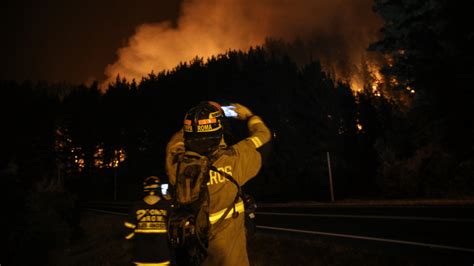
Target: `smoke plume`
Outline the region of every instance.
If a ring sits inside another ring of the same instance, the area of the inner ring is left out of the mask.
[[[208,0],[185,0],[182,4],[180,16],[174,26],[169,23],[148,24],[140,25],[133,36],[129,38],[127,46],[121,48],[117,51],[118,57],[117,61],[107,66],[105,72],[107,79],[102,84],[113,82],[117,75],[138,81],[152,71],[156,73],[173,68],[181,62],[187,62],[197,56],[204,58],[231,50],[247,50],[249,47],[263,45],[267,38],[280,39],[289,42],[299,39],[307,43],[313,58],[321,60],[323,67],[337,79],[349,81],[355,86],[362,79],[363,65],[368,59],[366,49],[370,43],[376,41],[378,29],[382,26],[381,21],[372,10],[372,0]]]

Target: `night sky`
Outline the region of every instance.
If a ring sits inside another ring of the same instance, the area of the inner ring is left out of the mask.
[[[150,73],[173,68],[183,61],[188,61],[197,56],[206,57],[226,52],[230,49],[245,50],[252,46],[263,45],[268,37],[291,42],[298,38],[312,44],[308,47],[309,53],[321,59],[322,65],[338,79],[351,80],[351,84],[361,87],[361,81],[367,79],[361,75],[362,62],[367,60],[366,47],[377,39],[377,33],[382,26],[381,20],[372,10],[372,0],[347,1],[343,0],[297,1],[275,0],[256,1],[246,0],[216,1],[212,0],[192,1],[160,1],[144,0],[133,4],[123,1],[65,1],[50,0],[39,3],[34,1],[10,1],[2,8],[1,25],[4,38],[1,51],[3,61],[0,80],[45,80],[49,82],[66,81],[74,84],[98,81],[104,84],[115,80],[117,75],[138,80]],[[296,55],[306,60],[309,55]]]
[[[83,0],[61,1],[57,0],[35,1],[19,0],[21,1],[8,1],[2,5],[0,20],[0,26],[2,33],[1,52],[2,64],[0,72],[0,79],[11,79],[21,81],[25,79],[55,81],[68,81],[74,83],[87,82],[104,79],[104,70],[107,64],[114,62],[117,56],[117,49],[125,44],[127,40],[134,32],[136,27],[144,23],[154,23],[166,21],[175,22],[180,10],[180,0],[141,0],[136,2],[107,0],[98,1],[90,0]]]

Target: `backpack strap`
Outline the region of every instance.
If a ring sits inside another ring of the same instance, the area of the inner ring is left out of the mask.
[[[235,209],[235,205],[239,200],[239,198],[242,198],[242,191],[240,186],[234,178],[229,174],[225,172],[218,170],[215,166],[211,164],[210,167],[211,170],[216,172],[224,176],[236,186],[238,190],[235,197],[233,202],[229,205],[224,213],[214,225],[216,227],[224,221],[228,214],[232,208],[234,210],[233,214],[233,218],[237,218],[238,214]]]

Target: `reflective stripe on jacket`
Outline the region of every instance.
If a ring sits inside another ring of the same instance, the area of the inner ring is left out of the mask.
[[[211,213],[209,216],[209,220],[211,224],[213,224],[219,221],[219,220],[224,214],[227,209],[228,208],[226,208],[214,213]],[[245,211],[244,205],[243,201],[239,201],[239,202],[235,204],[235,211],[240,214],[244,213]],[[234,212],[234,208],[232,208],[228,213],[224,219],[226,219],[231,218]]]
[[[164,261],[166,262],[155,263],[151,263],[137,262],[133,262],[135,265],[140,266],[163,266],[170,265],[170,261]]]

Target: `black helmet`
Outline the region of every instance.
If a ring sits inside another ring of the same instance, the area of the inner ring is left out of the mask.
[[[205,101],[192,108],[186,113],[184,121],[184,136],[186,149],[196,152],[203,155],[208,154],[215,150],[219,146],[223,132],[222,120],[223,114],[221,107],[217,102]]]
[[[157,194],[157,193],[161,188],[161,184],[160,179],[156,176],[149,176],[144,180],[143,184],[143,188],[144,192],[152,194]]]

